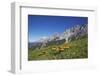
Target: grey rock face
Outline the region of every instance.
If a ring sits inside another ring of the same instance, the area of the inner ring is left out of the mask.
[[[77,25],[69,29],[66,29],[66,31],[64,31],[60,37],[60,39],[66,39],[66,41],[67,43],[73,39],[77,39],[84,36],[88,34],[88,30],[86,29],[88,29],[88,25]]]

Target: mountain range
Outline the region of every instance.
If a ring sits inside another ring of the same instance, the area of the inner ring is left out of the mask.
[[[75,40],[83,37],[87,37],[88,35],[88,25],[86,24],[82,24],[84,25],[76,25],[70,28],[65,30],[63,33],[59,33],[57,32],[52,35],[49,37],[44,37],[39,40],[35,42],[28,43],[29,48],[32,48],[41,47],[39,48],[43,47],[54,44],[58,45],[56,44],[61,44],[65,42],[67,43],[73,40]]]

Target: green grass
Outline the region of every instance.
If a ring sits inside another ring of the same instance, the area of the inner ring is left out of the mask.
[[[53,45],[46,47],[41,48],[37,48],[33,50],[34,49],[28,49],[28,59],[29,61],[34,60],[52,60],[57,59],[55,60],[60,59],[75,59],[84,58],[88,58],[88,43],[87,45],[88,41],[87,38],[80,38],[82,39],[75,40],[71,42],[67,43],[70,45],[70,48],[66,49],[63,50],[65,51],[59,52],[52,50],[52,47],[58,47],[58,45]],[[59,46],[61,46],[60,44]]]

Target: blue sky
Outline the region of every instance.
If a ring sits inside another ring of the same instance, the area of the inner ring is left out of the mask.
[[[48,37],[55,33],[55,32],[62,33],[67,29],[73,27],[71,26],[77,25],[88,24],[88,18],[86,17],[80,17],[66,16],[47,16],[43,15],[45,16],[41,15],[28,15],[28,34],[29,42],[33,42],[38,40],[43,37]]]

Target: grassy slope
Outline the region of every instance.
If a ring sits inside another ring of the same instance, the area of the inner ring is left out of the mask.
[[[88,44],[87,38],[81,38],[83,39],[76,40],[69,43],[67,43],[71,46],[70,47],[69,49],[65,49],[64,51],[59,53],[56,51],[52,50],[52,47],[56,47],[58,46],[54,45],[42,48],[38,49],[40,48],[34,49],[36,50],[29,49],[28,54],[28,60],[45,60],[60,59],[70,59],[83,58],[87,58],[88,56],[88,50],[87,46],[88,48],[87,42]],[[59,46],[61,46],[60,44]]]

